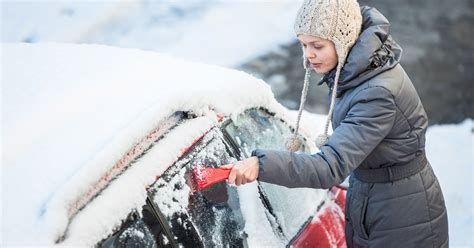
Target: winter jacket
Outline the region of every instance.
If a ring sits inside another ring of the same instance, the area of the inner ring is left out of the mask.
[[[389,30],[390,25],[387,19],[374,8],[362,7],[363,25],[361,34],[351,50],[341,73],[332,121],[333,134],[317,154],[294,153],[283,151],[257,149],[252,153],[259,158],[260,169],[258,180],[290,187],[329,188],[342,182],[347,176],[351,175],[346,201],[346,240],[349,247],[448,247],[448,226],[446,209],[440,185],[429,163],[424,160],[422,170],[411,176],[390,182],[365,182],[353,175],[356,168],[371,169],[394,167],[414,160],[417,156],[424,155],[425,145],[425,134],[428,123],[427,117],[415,88],[400,64],[401,48],[391,37]],[[334,75],[333,71],[326,75],[320,83],[326,83],[331,91]]]

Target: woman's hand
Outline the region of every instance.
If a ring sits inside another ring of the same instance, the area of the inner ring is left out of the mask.
[[[230,164],[221,166],[221,168],[230,169],[232,170],[229,175],[228,181],[230,184],[234,184],[238,186],[242,184],[250,183],[256,180],[258,176],[259,170],[259,165],[258,158],[255,156],[239,161],[234,164]]]

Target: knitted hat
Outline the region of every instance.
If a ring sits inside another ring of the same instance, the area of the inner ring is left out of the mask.
[[[318,148],[325,144],[329,138],[328,131],[329,126],[332,116],[340,72],[346,60],[349,51],[356,41],[360,33],[362,25],[362,18],[359,5],[356,0],[304,0],[303,4],[297,14],[294,28],[296,35],[304,34],[314,36],[332,41],[334,44],[338,58],[338,62],[332,92],[330,107],[325,127],[324,134],[319,135],[316,142]],[[302,140],[298,133],[299,124],[307,93],[311,69],[308,61],[303,53],[304,62],[303,64],[306,71],[304,83],[294,136],[288,141],[287,146],[288,150],[293,151],[297,151],[301,145]]]

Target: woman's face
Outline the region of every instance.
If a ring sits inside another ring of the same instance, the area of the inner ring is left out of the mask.
[[[309,60],[311,66],[317,73],[321,74],[325,74],[332,70],[337,65],[338,61],[337,55],[334,43],[332,41],[314,36],[302,34],[299,34],[298,38],[304,49],[304,53],[305,57]]]

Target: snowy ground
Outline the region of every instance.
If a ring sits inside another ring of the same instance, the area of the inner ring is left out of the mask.
[[[452,247],[474,247],[474,222],[473,218],[474,214],[473,201],[474,184],[472,180],[474,177],[473,169],[474,161],[474,124],[471,118],[459,124],[430,126],[427,132],[426,145],[427,157],[432,165],[441,185],[445,198],[448,213],[450,237],[450,243]]]
[[[152,50],[196,61],[227,66],[237,66],[241,63],[261,54],[275,49],[292,40],[292,21],[285,22],[281,20],[293,20],[298,6],[294,1],[276,0],[270,1],[260,0],[256,1],[240,0],[218,1],[199,0],[185,1],[160,1],[156,2],[146,1],[57,1],[2,1],[2,42],[18,41],[33,42],[55,41],[79,43],[97,43],[123,47],[140,48],[146,50]]]
[[[79,43],[98,43],[124,47],[131,47],[162,52],[196,61],[233,67],[261,54],[277,49],[281,45],[293,40],[292,25],[298,4],[292,1],[212,1],[197,0],[193,1],[165,1],[154,4],[147,1],[94,1],[90,2],[44,1],[1,1],[1,42],[38,42],[53,41]],[[472,165],[474,165],[474,140],[472,120],[466,120],[459,124],[436,126],[431,126],[427,133],[427,149],[428,157],[440,181],[446,199],[450,228],[450,243],[452,247],[474,247],[474,241],[471,235],[474,231],[473,218],[474,214],[473,195],[474,190]]]

